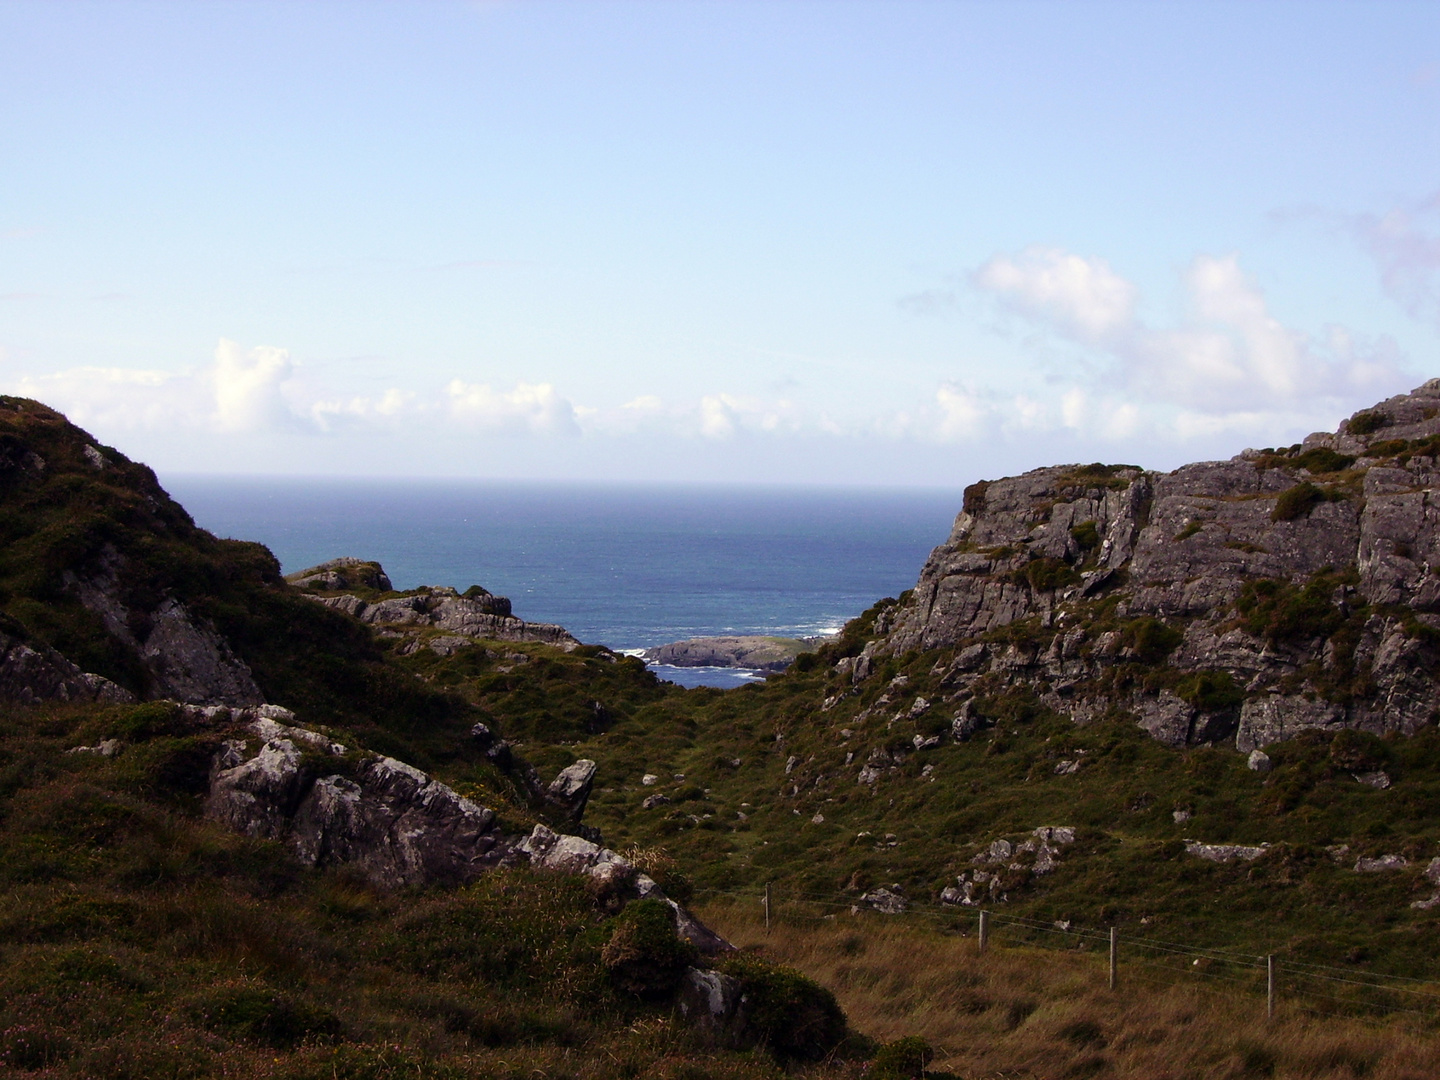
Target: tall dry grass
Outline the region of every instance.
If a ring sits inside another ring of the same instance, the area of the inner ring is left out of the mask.
[[[932,1068],[967,1078],[1027,1078],[1112,1077],[1151,1080],[1205,1080],[1246,1077],[1424,1080],[1440,1077],[1440,1028],[1418,1017],[1371,1020],[1351,1015],[1323,1015],[1301,1001],[1282,1001],[1273,1020],[1266,1019],[1264,995],[1191,983],[1174,973],[1137,963],[1121,965],[1119,989],[1110,992],[1104,955],[996,945],[979,957],[974,938],[943,934],[920,924],[870,915],[777,921],[767,933],[756,905],[726,901],[703,907],[700,916],[741,948],[752,947],[815,978],[836,992],[854,1027],[880,1041],[919,1034],[938,1051]]]

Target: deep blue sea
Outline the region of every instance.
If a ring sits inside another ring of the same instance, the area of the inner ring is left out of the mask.
[[[728,634],[812,635],[832,632],[876,601],[912,586],[929,551],[946,538],[962,500],[957,491],[528,484],[491,482],[225,478],[176,475],[161,480],[201,526],[221,536],[260,541],[273,551],[287,574],[344,554],[379,560],[400,590],[430,583],[463,589],[474,583],[511,598],[516,615],[531,621],[559,623],[583,641],[632,650],[697,636]],[[736,685],[753,676],[724,670],[664,668],[657,673],[686,685]]]

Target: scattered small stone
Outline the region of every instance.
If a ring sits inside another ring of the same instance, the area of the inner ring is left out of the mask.
[[[1067,932],[1072,925],[1071,920],[1057,920],[1054,924],[1055,928],[1063,932]]]
[[[649,810],[661,805],[670,803],[671,799],[666,795],[662,793],[656,793],[645,798],[642,803],[642,809]]]
[[[937,735],[928,737],[917,734],[913,739],[913,744],[917,751],[931,749],[937,747],[941,744],[941,737]]]
[[[1403,869],[1409,865],[1408,860],[1399,854],[1388,854],[1373,858],[1359,857],[1354,866],[1355,872],[1378,872]]]
[[[788,776],[794,769],[799,762],[799,757],[793,755],[787,758],[785,768],[785,772]]]
[[[898,885],[893,885],[887,888],[881,887],[868,892],[861,896],[860,901],[879,913],[889,915],[897,915],[906,911],[907,903]]]
[[[816,812],[811,819],[811,823],[818,825],[824,823],[825,819],[822,813]]]
[[[109,758],[118,754],[122,745],[120,741],[114,738],[103,740],[96,746],[77,746],[65,752],[72,754],[83,753],[94,754]]]
[[[1173,821],[1177,824],[1183,824],[1191,820],[1192,816],[1191,810],[1183,809],[1178,809],[1172,812]]]
[[[683,773],[674,773],[673,776],[673,780],[677,782],[684,781],[687,776]]]
[[[648,773],[642,776],[641,783],[645,786],[653,786],[658,780],[658,776]]]
[[[1358,782],[1379,790],[1384,790],[1389,788],[1392,782],[1388,774],[1382,771],[1352,774],[1353,778]]]
[[[1272,759],[1261,750],[1256,749],[1251,751],[1247,759],[1247,767],[1252,771],[1260,773],[1267,773],[1273,769]]]
[[[1266,852],[1268,845],[1255,846],[1212,844],[1206,844],[1194,841],[1187,841],[1185,847],[1186,853],[1213,862],[1229,862],[1237,860],[1252,861]]]
[[[1054,773],[1057,775],[1069,775],[1077,773],[1080,768],[1080,761],[1076,760],[1062,760],[1055,766]]]
[[[921,774],[923,778],[931,778],[935,770],[935,766],[932,764],[928,764],[922,768]]]

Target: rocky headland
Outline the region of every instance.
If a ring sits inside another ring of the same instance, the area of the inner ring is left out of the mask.
[[[1168,746],[1226,742],[1245,752],[1311,729],[1412,733],[1437,717],[1440,629],[1440,379],[1351,416],[1335,433],[1317,433],[1290,447],[1248,450],[1227,461],[1201,462],[1164,474],[1124,465],[1063,465],[970,486],[950,537],[928,558],[914,589],[878,616],[864,648],[838,662],[857,684],[870,676],[882,659],[915,650],[952,650],[942,677],[957,739],[966,737],[985,721],[966,703],[999,685],[1030,687],[1042,703],[1081,722],[1124,713]]]
[[[722,636],[693,638],[645,650],[642,655],[646,662],[681,667],[707,667],[740,668],[771,672],[785,670],[801,653],[813,650],[820,639],[802,639],[770,636],[751,635],[747,636]]]

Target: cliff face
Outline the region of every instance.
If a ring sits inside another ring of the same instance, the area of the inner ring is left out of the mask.
[[[1315,434],[1294,447],[1245,452],[1228,461],[1197,463],[1163,474],[1126,466],[1059,466],[970,487],[949,540],[931,554],[912,593],[876,622],[877,635],[860,656],[841,661],[858,679],[868,676],[877,658],[916,650],[950,650],[946,682],[962,729],[967,698],[1002,684],[1028,687],[1045,703],[1083,722],[1115,709],[1125,712],[1169,745],[1228,740],[1244,751],[1313,727],[1411,733],[1436,716],[1440,621],[1440,463],[1440,379],[1414,390],[1354,415],[1335,434]]]

